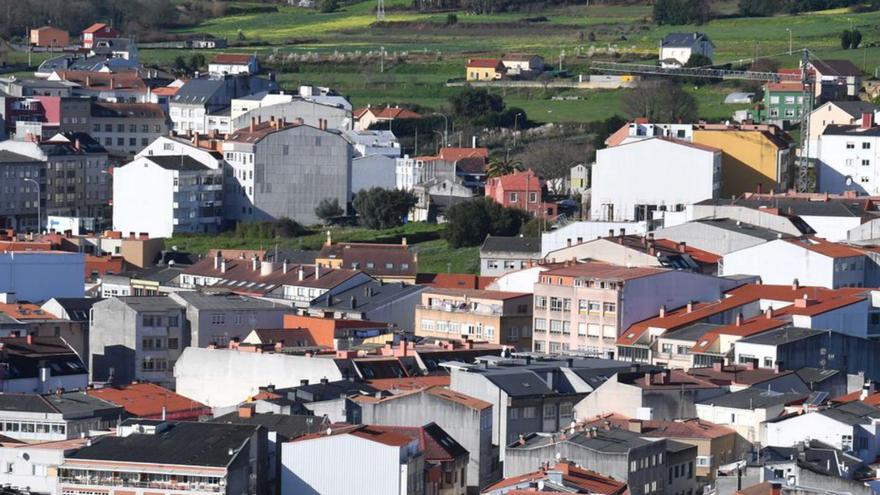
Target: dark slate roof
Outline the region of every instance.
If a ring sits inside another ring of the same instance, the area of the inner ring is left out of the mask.
[[[182,299],[195,308],[201,310],[239,310],[248,311],[277,309],[279,312],[291,309],[289,307],[277,303],[255,298],[233,294],[217,294],[203,293],[192,291],[181,291],[176,293],[176,296]]]
[[[4,150],[0,150],[0,163],[38,163],[42,161],[34,158],[9,151]]]
[[[785,327],[760,333],[749,337],[744,338],[739,342],[763,345],[781,345],[805,339],[826,333],[828,331],[796,327]]]
[[[284,389],[287,393],[288,398],[293,399],[298,399],[310,402],[315,402],[338,399],[342,395],[350,396],[360,394],[373,395],[379,390],[365,383],[346,380],[339,380],[325,383],[313,383]]]
[[[224,81],[220,79],[192,79],[184,84],[172,98],[172,102],[188,104],[204,104],[216,93],[222,89],[224,85]]]
[[[186,171],[195,171],[210,170],[210,168],[198,161],[187,155],[167,155],[165,156],[149,156],[145,158],[162,168],[169,170]]]
[[[331,296],[326,293],[315,300],[310,306],[317,308],[331,308],[343,311],[367,312],[396,300],[404,296],[421,292],[425,287],[416,285],[397,283],[386,283],[374,280],[357,286],[332,296],[332,303],[330,300]],[[367,292],[368,287],[372,292]]]
[[[861,71],[854,63],[848,60],[839,59],[829,60],[817,60],[813,59],[811,63],[815,69],[824,75],[847,76],[860,75]]]
[[[819,383],[832,378],[838,375],[841,371],[834,369],[824,369],[809,367],[799,369],[795,373],[807,384],[812,384]]]
[[[88,321],[90,310],[94,304],[103,300],[103,298],[55,298],[55,301],[67,312],[68,318],[74,321]]]
[[[426,436],[430,437],[450,458],[455,459],[470,453],[448,433],[435,423],[431,422],[423,426],[423,430]]]
[[[260,426],[264,427],[270,432],[275,432],[289,440],[296,438],[303,435],[323,431],[329,426],[330,422],[324,417],[301,415],[255,414],[249,418],[240,417],[237,411],[214,418],[208,422],[222,424]]]
[[[108,151],[97,141],[88,134],[83,132],[64,132],[59,134],[63,137],[65,141],[60,140],[56,141],[43,141],[39,146],[44,153],[49,156],[64,156],[76,154],[104,154]],[[75,144],[78,140],[80,148],[76,149]]]
[[[695,220],[695,223],[699,223],[705,225],[715,227],[727,231],[735,232],[768,241],[778,239],[780,232],[771,229],[726,218],[706,218]]]
[[[114,415],[119,415],[123,414],[123,408],[99,398],[91,396],[84,392],[75,391],[58,394],[32,394],[4,393],[0,394],[0,411],[11,411],[48,414],[61,414],[65,417],[88,417]]]
[[[94,460],[122,462],[195,466],[226,467],[240,449],[259,427],[258,426],[210,423],[180,422],[169,424],[167,429],[155,434],[132,434],[125,437],[111,436],[98,437],[93,444],[68,455],[67,459],[78,460]],[[231,448],[234,455],[228,454]]]
[[[747,409],[751,410],[786,404],[805,399],[808,395],[795,393],[782,393],[755,388],[749,388],[736,392],[705,400],[699,403],[713,405],[719,407],[724,407],[740,409]]]
[[[695,342],[709,332],[723,326],[723,325],[705,323],[696,323],[673,331],[665,333],[658,338],[679,340],[686,341],[693,341]]]
[[[691,47],[700,39],[704,38],[709,42],[709,38],[703,33],[698,32],[682,33],[671,33],[665,36],[661,42],[661,47]]]
[[[538,238],[533,238],[513,236],[509,237],[488,235],[480,248],[480,253],[489,252],[507,252],[522,253],[528,255],[536,255],[540,254],[541,248],[541,240]]]
[[[872,103],[859,100],[852,101],[835,101],[830,103],[836,106],[854,118],[860,118],[863,112],[868,112],[873,113],[879,108]]]
[[[780,212],[787,213],[790,209],[792,214],[800,216],[825,216],[848,217],[862,217],[866,215],[876,216],[878,212],[867,209],[870,205],[869,201],[857,198],[833,198],[826,201],[816,201],[794,198],[746,198],[740,197],[733,201],[718,199],[709,199],[696,203],[700,205],[737,206],[755,209],[768,208],[778,208]]]
[[[0,363],[6,363],[5,368],[0,368],[0,377],[7,379],[34,378],[38,377],[42,366],[50,369],[53,376],[64,376],[86,374],[87,372],[85,365],[72,349],[60,338],[34,336],[32,343],[28,343],[26,338],[9,337],[0,339],[5,347],[4,351],[0,351]]]
[[[503,390],[511,397],[523,397],[541,395],[553,395],[555,392],[542,380],[533,372],[526,370],[518,370],[507,373],[497,373],[487,374],[486,378],[494,384]]]
[[[677,453],[689,450],[690,449],[696,449],[697,445],[677,441],[670,439],[666,439],[667,452],[673,453]]]
[[[314,264],[315,260],[319,254],[319,250],[279,250],[276,261],[282,261],[286,259],[290,264]],[[275,259],[274,250],[269,250],[268,255]]]
[[[817,412],[829,418],[848,425],[871,424],[873,419],[880,418],[880,409],[868,405],[861,401],[853,401],[834,408],[825,409]]]
[[[521,445],[516,441],[507,448],[527,450],[537,448],[549,447],[555,444],[566,442],[576,446],[598,452],[603,452],[619,454],[624,453],[636,448],[654,443],[653,441],[642,438],[639,434],[618,428],[607,430],[603,428],[597,428],[595,437],[591,437],[588,431],[581,431],[567,437],[563,440],[558,434],[540,433],[533,433],[524,437],[525,443]]]
[[[853,125],[831,124],[825,128],[824,135],[843,135],[864,136],[875,137],[880,136],[880,127],[876,126],[867,129],[863,129],[860,125]]]

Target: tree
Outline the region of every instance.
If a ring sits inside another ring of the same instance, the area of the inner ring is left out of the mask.
[[[540,238],[542,232],[549,231],[552,224],[544,219],[536,217],[525,223],[521,228],[520,233],[523,237],[534,238]]]
[[[186,73],[188,70],[188,66],[185,60],[182,56],[178,56],[174,59],[173,66],[174,70],[179,73]]]
[[[511,174],[517,171],[524,170],[521,161],[507,157],[503,159],[497,159],[489,163],[487,170],[487,177],[492,178]]]
[[[447,225],[445,236],[450,245],[455,248],[466,246],[474,246],[482,243],[487,234],[502,236],[511,236],[517,234],[528,217],[527,213],[520,209],[504,207],[488,198],[478,198],[473,200],[460,203],[449,208],[446,213]]]
[[[360,217],[361,224],[370,229],[384,229],[402,225],[411,208],[416,204],[417,200],[411,192],[397,190],[391,190],[375,187],[368,190],[362,190],[355,197],[352,204]]]
[[[713,65],[713,61],[706,56],[702,54],[696,53],[692,53],[683,67],[694,68],[708,67]]]
[[[458,23],[458,18],[456,14],[454,13],[448,13],[446,19],[446,24],[449,26],[454,25]]]
[[[191,56],[189,66],[193,71],[198,70],[206,65],[206,59],[204,55],[200,53],[198,53]]]
[[[487,114],[500,112],[504,110],[505,106],[504,102],[501,96],[493,94],[483,88],[477,88],[467,87],[460,92],[450,97],[449,100],[454,116],[466,119],[473,119],[486,116]]]
[[[325,13],[331,13],[337,11],[339,7],[338,0],[321,0],[319,6],[320,12]]]
[[[691,122],[697,119],[697,104],[695,98],[684,90],[682,86],[666,79],[643,81],[636,87],[626,92],[623,104],[624,110],[628,117],[632,118],[645,117],[651,122],[676,122],[680,120],[684,122]]]
[[[340,206],[337,198],[324,198],[319,203],[314,210],[316,216],[326,225],[330,219],[340,216],[345,212]]]
[[[843,49],[849,49],[852,43],[852,33],[848,30],[844,30],[840,36],[840,44]]]
[[[562,193],[564,182],[570,175],[571,167],[579,163],[586,163],[592,154],[592,145],[584,140],[576,141],[569,138],[562,137],[560,138],[548,138],[541,141],[532,143],[521,153],[516,156],[527,168],[531,169],[544,178],[548,189],[555,193]]]
[[[852,49],[856,49],[860,46],[862,39],[862,33],[858,30],[853,30],[851,33],[851,39],[850,46]]]

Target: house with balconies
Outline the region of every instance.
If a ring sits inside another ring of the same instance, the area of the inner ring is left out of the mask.
[[[453,289],[433,288],[422,291],[420,304],[416,307],[415,332],[419,337],[462,340],[467,339],[484,340],[494,344],[508,345],[521,350],[532,350],[532,298],[530,294],[524,293],[468,289]]]

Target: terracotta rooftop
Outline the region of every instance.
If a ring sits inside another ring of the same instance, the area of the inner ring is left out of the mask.
[[[479,410],[483,410],[493,406],[491,403],[445,388],[437,387],[432,387],[425,392],[452,402],[454,402],[472,409]]]
[[[20,303],[0,303],[0,312],[10,317],[20,321],[35,320],[58,320],[55,316],[43,310],[39,305],[24,302]]]
[[[432,422],[420,427],[414,427],[379,425],[371,425],[370,429],[382,432],[399,434],[410,438],[418,440],[426,460],[435,462],[452,461],[459,457],[468,453],[463,447],[435,423]]]
[[[423,117],[419,114],[405,108],[387,106],[385,107],[366,107],[360,108],[354,111],[353,114],[355,118],[359,118],[368,113],[372,113],[376,119],[388,120],[399,119],[419,119]]]
[[[231,135],[227,141],[233,142],[250,143],[254,143],[273,133],[298,126],[300,124],[285,122],[278,124],[271,121],[265,121],[254,125],[253,130],[249,127],[245,127],[237,130]]]
[[[497,68],[501,63],[501,59],[476,58],[478,59],[468,59],[467,63],[467,67],[472,68]]]
[[[401,447],[407,445],[413,441],[411,437],[396,432],[388,431],[369,425],[342,425],[336,428],[332,428],[329,435],[325,432],[309,434],[294,439],[293,442],[297,442],[317,439],[329,436],[347,434],[386,445]]]
[[[802,238],[783,239],[784,241],[822,255],[833,258],[841,258],[848,257],[863,256],[863,253],[857,249],[846,245],[832,242],[813,236],[807,236]]]
[[[63,80],[75,83],[86,89],[105,90],[129,90],[146,92],[148,88],[146,84],[136,71],[131,71],[110,73],[87,71],[70,71],[62,70],[56,73]]]
[[[217,288],[226,288],[233,292],[240,294],[264,294],[272,291],[283,285],[317,288],[332,288],[361,272],[353,270],[321,268],[316,279],[317,267],[306,265],[289,265],[285,274],[282,263],[276,263],[272,272],[262,276],[260,266],[254,271],[252,267],[252,260],[238,258],[234,259],[226,259],[226,272],[219,268],[214,269],[214,258],[205,258],[187,268],[182,274],[189,275],[195,275],[222,279],[219,283],[213,286]],[[299,280],[300,268],[303,274],[303,280]]]
[[[790,371],[779,371],[775,369],[761,368],[749,368],[743,365],[723,365],[723,366],[692,368],[688,373],[722,386],[726,386],[732,384],[752,385],[766,381],[766,380],[794,373]]]
[[[95,23],[83,30],[83,33],[94,33],[99,31],[107,27],[107,25],[103,23]]]
[[[135,383],[119,387],[110,387],[99,389],[91,389],[87,390],[88,395],[99,398],[123,407],[128,413],[140,418],[162,418],[163,410],[169,417],[181,413],[210,414],[210,408],[204,405],[157,385],[148,383]]]
[[[625,379],[625,383],[633,385],[646,390],[668,388],[672,388],[680,390],[687,389],[711,389],[718,388],[718,386],[707,380],[692,376],[680,370],[666,370],[659,372],[638,374],[629,379]],[[650,382],[645,379],[649,374]]]
[[[490,182],[494,182],[496,187],[500,186],[506,191],[531,191],[540,192],[543,184],[543,178],[536,175],[531,169],[524,171],[514,171],[513,173],[489,179]]]
[[[367,383],[377,389],[385,391],[390,390],[411,390],[434,386],[450,386],[451,379],[449,375],[437,375],[433,376],[419,376],[396,378],[375,379],[367,380]]]
[[[484,489],[483,493],[492,492],[510,487],[517,487],[510,490],[505,490],[504,493],[512,494],[545,492],[538,488],[538,482],[546,481],[549,477],[548,472],[557,472],[562,474],[563,485],[570,490],[575,489],[570,493],[585,493],[603,495],[620,495],[628,492],[626,484],[595,472],[578,467],[574,463],[567,461],[562,461],[551,467],[517,476],[506,478],[495,483]]]
[[[224,64],[233,64],[248,65],[255,57],[251,54],[225,53],[221,53],[214,56],[211,63]]]
[[[439,158],[448,161],[457,161],[469,158],[477,158],[488,159],[488,148],[479,147],[475,148],[449,147],[443,147],[438,154]]]
[[[862,390],[857,390],[848,394],[830,399],[830,402],[834,403],[843,404],[858,401],[860,400],[866,404],[876,407],[880,407],[880,392],[868,394],[865,398],[861,398]]]
[[[400,276],[415,277],[417,270],[417,257],[406,244],[339,243],[330,245],[324,245],[315,260],[341,260],[341,268],[358,269],[375,276]]]
[[[434,274],[432,273],[418,273],[416,283],[430,287],[443,288],[485,289],[489,285],[496,280],[496,277],[484,276],[469,274],[441,273]]]
[[[601,426],[607,422],[622,429],[634,429],[639,430],[643,436],[679,439],[683,438],[690,439],[700,438],[707,439],[716,438],[736,434],[735,430],[726,426],[720,425],[697,418],[673,421],[661,420],[641,420],[630,418],[617,414],[610,414],[596,417],[585,421],[585,426]]]

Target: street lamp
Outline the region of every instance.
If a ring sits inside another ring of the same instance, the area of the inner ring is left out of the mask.
[[[444,138],[443,134],[439,131],[437,130],[433,130],[433,133],[437,134],[439,137],[441,141],[441,144]],[[440,152],[438,148],[438,155],[439,153]]]
[[[513,135],[513,145],[514,149],[516,147],[517,131],[518,117],[522,115],[521,111],[520,113],[515,114],[514,126]]]
[[[42,225],[41,204],[41,197],[40,186],[38,182],[34,179],[30,178],[24,178],[23,181],[26,182],[32,182],[36,186],[37,198],[37,216],[38,214],[37,223],[37,230],[38,234],[42,232],[41,225]]]
[[[444,135],[443,139],[444,147],[449,145],[448,144],[448,118],[445,114],[437,112],[436,112],[432,115],[435,115],[440,116],[444,118]]]
[[[791,56],[793,52],[792,47],[792,31],[790,28],[786,28],[787,33],[788,31],[789,37],[789,56]]]

